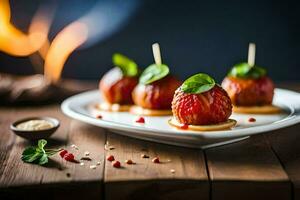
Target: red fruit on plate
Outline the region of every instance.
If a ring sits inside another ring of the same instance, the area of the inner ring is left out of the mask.
[[[232,112],[232,108],[231,101],[225,90],[216,84],[211,90],[198,94],[186,93],[182,91],[181,87],[176,90],[172,103],[172,111],[174,116],[179,123],[186,125],[204,125],[215,124],[227,121],[230,116]]]
[[[227,92],[232,101],[233,104],[237,106],[254,106],[267,105],[272,104],[272,102],[274,94],[274,85],[271,79],[266,76],[256,79],[246,79],[231,77],[227,77],[223,80],[222,85],[222,86]]]
[[[124,105],[133,103],[131,94],[133,90],[138,83],[138,77],[136,76],[132,77],[126,76],[124,76],[122,72],[119,68],[115,67],[107,72],[102,78],[100,81],[99,86],[100,91],[106,101],[111,104],[115,104],[115,103]]]
[[[149,84],[143,85],[145,84],[138,84],[133,91],[132,95],[134,103],[139,106],[143,108],[150,109],[155,109],[160,110],[169,109],[171,108],[171,104],[175,90],[181,85],[181,81],[180,81],[176,78],[173,76],[169,75],[159,80]]]

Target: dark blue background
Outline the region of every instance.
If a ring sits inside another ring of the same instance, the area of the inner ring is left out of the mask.
[[[121,52],[135,60],[143,68],[153,62],[151,47],[152,42],[159,42],[161,46],[163,61],[168,64],[172,71],[183,79],[197,72],[205,72],[210,74],[220,81],[232,65],[241,61],[247,61],[248,42],[255,42],[257,47],[256,63],[268,69],[269,74],[275,81],[291,81],[300,80],[299,54],[300,50],[300,5],[299,1],[276,1],[270,0],[232,1],[228,0],[220,1],[213,0],[201,1],[167,1],[151,0],[142,1],[138,11],[132,15],[125,26],[105,40],[89,48],[76,51],[69,57],[63,72],[63,76],[84,79],[97,79],[105,72],[112,67],[111,56],[114,52]],[[54,24],[51,30],[50,39],[65,26],[85,13],[94,5],[96,1],[72,0],[74,1],[57,1],[58,8]],[[13,22],[24,31],[26,31],[31,18],[41,1],[15,0],[11,1],[12,7]],[[0,53],[0,71],[21,74],[35,73],[28,58],[16,58]]]

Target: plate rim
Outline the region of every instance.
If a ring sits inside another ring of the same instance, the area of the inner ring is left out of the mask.
[[[109,129],[120,130],[120,131],[124,130],[133,132],[138,133],[142,131],[152,134],[165,134],[165,136],[174,136],[179,134],[182,136],[193,137],[197,137],[209,139],[218,139],[222,138],[227,139],[249,136],[266,132],[277,130],[300,123],[300,113],[295,112],[295,108],[290,105],[291,113],[285,118],[277,122],[265,125],[261,125],[242,129],[236,129],[225,131],[217,131],[203,132],[187,131],[185,130],[181,132],[151,129],[137,126],[132,126],[124,124],[119,124],[105,120],[100,120],[91,116],[76,112],[71,108],[71,104],[79,98],[89,95],[96,95],[93,93],[100,92],[97,90],[91,90],[81,93],[77,94],[68,98],[63,101],[61,105],[61,109],[65,115],[83,122]],[[275,88],[275,93],[286,92],[298,96],[300,101],[300,93],[289,90],[279,88]]]

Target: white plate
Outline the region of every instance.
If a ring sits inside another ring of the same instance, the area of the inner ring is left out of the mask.
[[[97,90],[85,92],[66,99],[61,106],[63,112],[70,117],[97,126],[109,129],[113,132],[131,137],[163,143],[189,147],[204,148],[220,145],[237,141],[248,137],[251,135],[278,129],[296,124],[300,122],[300,93],[293,92],[288,90],[280,89],[276,89],[273,104],[286,110],[286,114],[264,115],[233,114],[230,118],[238,120],[237,126],[231,130],[204,132],[199,132],[187,130],[181,130],[170,126],[167,122],[172,116],[158,117],[145,117],[145,124],[136,123],[137,116],[131,114],[127,112],[105,112],[95,109],[95,105],[102,101],[99,93]],[[254,117],[257,122],[248,122],[249,117]],[[95,117],[99,114],[103,115],[103,119],[98,119]]]

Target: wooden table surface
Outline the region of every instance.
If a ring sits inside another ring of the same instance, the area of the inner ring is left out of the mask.
[[[244,141],[205,150],[189,149],[142,141],[113,134],[106,130],[71,119],[63,115],[58,105],[48,105],[36,107],[0,107],[0,199],[65,199],[69,198],[78,199],[82,198],[91,199],[194,199],[202,200],[209,199],[217,200],[222,199],[300,199],[300,125],[298,125],[269,133],[254,136]],[[85,166],[65,161],[56,154],[46,166],[41,166],[23,163],[20,158],[23,149],[31,143],[14,135],[9,129],[9,124],[17,119],[29,116],[52,116],[58,118],[61,122],[61,126],[55,134],[48,141],[50,147],[62,147],[74,153],[76,157],[80,157],[88,150],[93,161],[85,161]],[[106,156],[112,154],[117,160],[121,161],[123,168],[119,169],[114,168],[109,161],[104,160]],[[284,85],[284,87],[300,91],[300,84]],[[159,156],[162,163],[158,164],[152,163],[151,158],[155,156]],[[112,150],[105,150],[104,145],[108,142],[116,148]],[[137,163],[134,165],[128,165],[123,162],[127,159],[131,159]],[[141,154],[148,154],[150,159],[140,158]],[[90,169],[90,165],[96,164],[100,162],[96,169]],[[78,145],[79,150],[71,149],[72,144]],[[175,173],[170,173],[171,169],[175,169]]]

